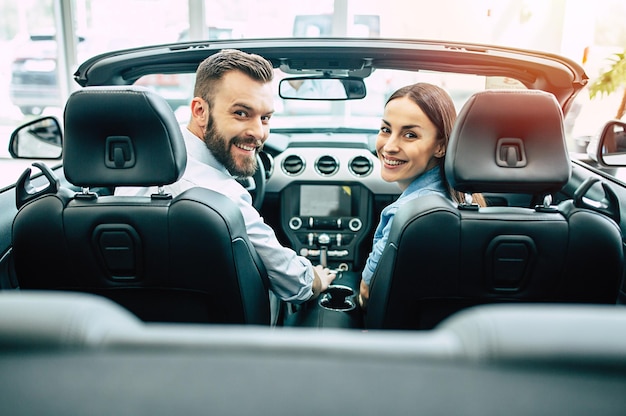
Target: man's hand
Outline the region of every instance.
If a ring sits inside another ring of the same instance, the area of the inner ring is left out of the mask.
[[[336,273],[327,268],[324,268],[321,264],[313,267],[314,276],[313,287],[313,294],[312,299],[317,298],[319,294],[326,290],[328,287],[336,277]]]

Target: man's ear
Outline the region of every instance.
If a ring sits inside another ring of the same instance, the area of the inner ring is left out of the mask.
[[[191,116],[195,123],[197,125],[202,128],[205,128],[208,122],[209,113],[210,111],[208,102],[198,97],[194,97],[191,102]]]

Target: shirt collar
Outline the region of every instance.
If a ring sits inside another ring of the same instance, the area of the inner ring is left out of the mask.
[[[440,166],[438,165],[418,176],[413,182],[412,181],[409,185],[403,192],[402,194],[409,194],[418,190],[429,188],[436,189],[443,187],[443,183],[442,178],[440,174]]]

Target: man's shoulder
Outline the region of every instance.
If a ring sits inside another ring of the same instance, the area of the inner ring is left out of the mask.
[[[180,181],[186,183],[187,188],[196,186],[211,189],[232,197],[240,198],[243,194],[247,192],[243,186],[233,177],[214,167],[193,159],[188,159],[188,164],[184,174]]]

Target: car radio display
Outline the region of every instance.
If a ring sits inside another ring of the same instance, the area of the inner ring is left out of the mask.
[[[351,203],[352,197],[352,190],[350,186],[328,185],[300,185],[300,216],[308,216],[319,217],[330,216],[335,217],[350,216],[352,211]]]

